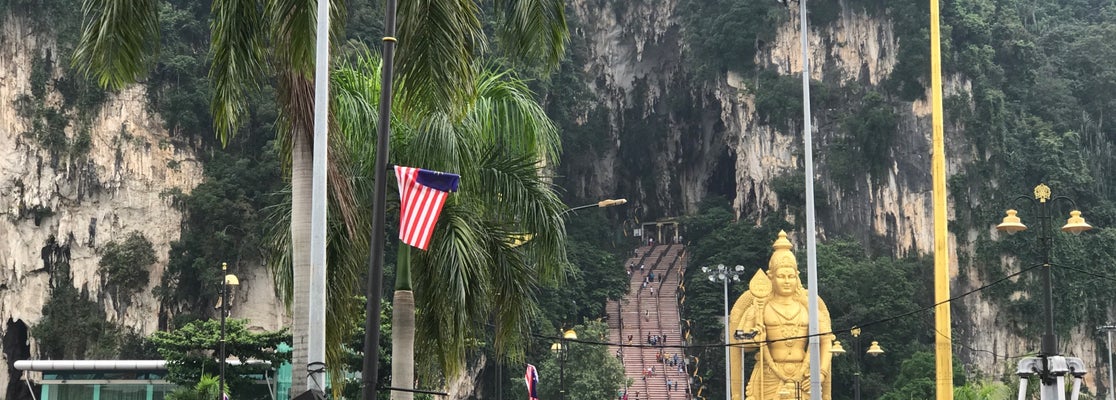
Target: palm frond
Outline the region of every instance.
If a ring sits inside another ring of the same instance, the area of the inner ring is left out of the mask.
[[[470,143],[453,125],[448,115],[440,113],[430,115],[417,126],[414,133],[407,142],[406,153],[402,151],[397,152],[401,158],[414,165],[446,172],[462,173],[462,165],[468,162],[470,158]]]
[[[352,236],[367,231],[366,214],[360,204],[360,197],[355,196],[352,178],[352,164],[344,142],[337,139],[336,127],[329,130],[334,133],[329,135],[335,139],[328,141],[329,152],[330,156],[327,161],[327,179],[330,199],[329,204],[334,208],[330,211],[338,217],[346,228],[346,234]]]
[[[522,250],[528,252],[529,260],[533,262],[541,283],[551,284],[561,282],[563,278],[564,265],[568,262],[564,251],[565,228],[562,216],[565,206],[560,200],[550,179],[546,178],[534,159],[526,156],[510,156],[502,152],[500,148],[492,148],[478,162],[479,166],[468,182],[469,187],[485,188],[484,193],[477,193],[478,200],[489,204],[490,218],[498,219],[511,226],[514,232],[528,232],[535,235]]]
[[[93,76],[101,86],[115,90],[134,82],[146,73],[157,57],[160,32],[158,14],[158,0],[85,0],[83,4],[84,23],[80,40],[75,50],[71,65],[79,71]]]
[[[366,265],[369,249],[370,225],[366,218],[361,218],[358,223],[362,228],[355,233],[351,232],[352,226],[337,219],[331,221],[328,236],[327,256],[328,260],[327,283],[328,292],[326,312],[326,360],[333,388],[337,391],[344,387],[344,375],[346,353],[343,345],[351,338],[364,316],[363,302],[358,300],[363,286],[361,278]],[[342,205],[335,201],[330,204],[332,212]]]
[[[481,141],[489,145],[497,145],[519,154],[537,154],[549,162],[556,162],[560,149],[560,137],[557,129],[524,81],[515,77],[511,71],[491,66],[484,69],[478,79],[477,98],[462,124],[464,128],[475,135]]]
[[[312,143],[313,127],[313,82],[301,74],[293,71],[279,71],[277,78],[277,86],[278,104],[281,110],[276,126],[278,133],[276,139],[283,159],[281,161],[284,168],[290,169],[292,161],[292,150],[294,146],[294,135],[302,135],[305,143]]]
[[[270,30],[271,42],[276,45],[272,47],[273,58],[281,70],[288,70],[309,78],[314,67],[317,12],[317,3],[298,0],[275,0],[267,2],[264,12]],[[330,0],[330,37],[331,48],[337,47],[337,39],[343,37],[346,8],[343,0]]]
[[[454,114],[453,109],[466,104],[473,90],[476,71],[473,60],[486,47],[478,16],[479,10],[475,0],[416,0],[400,2],[398,12],[400,22],[398,35],[400,44],[396,62],[399,74],[406,83],[398,92],[400,100],[412,110],[433,111]]]
[[[529,335],[532,321],[537,321],[539,313],[535,296],[538,286],[538,277],[533,264],[522,251],[516,251],[510,247],[506,241],[496,241],[489,243],[491,252],[495,254],[491,276],[493,304],[499,305],[492,310],[495,327],[493,346],[498,357],[517,362],[522,361],[526,347],[526,339]]]
[[[261,79],[264,75],[265,61],[263,30],[263,20],[258,3],[253,1],[231,0],[214,0],[211,5],[213,18],[211,23],[212,43],[210,52],[212,59],[209,74],[213,87],[211,107],[217,134],[223,145],[227,145],[229,138],[234,134],[242,116],[247,112],[247,89],[258,90]]]
[[[367,139],[375,137],[375,128],[379,122],[377,105],[379,84],[372,79],[360,66],[343,64],[331,74],[332,88],[333,114],[341,133],[340,138],[346,141],[350,148],[358,154],[374,154],[375,141]]]
[[[327,252],[327,284],[326,357],[334,388],[343,385],[343,374],[345,351],[343,346],[363,317],[362,301],[358,300],[362,286],[361,278],[368,255],[370,228],[366,217],[363,213],[355,225],[363,228],[351,234],[353,222],[344,222],[338,209],[341,205],[331,197],[328,231]],[[267,264],[275,283],[276,294],[289,310],[293,299],[293,276],[290,239],[290,201],[278,203],[267,210],[269,227],[267,237],[271,251]],[[289,189],[280,195],[290,196]]]
[[[555,68],[562,59],[569,37],[565,12],[565,2],[561,0],[497,0],[494,5],[498,13],[497,36],[503,50],[518,60],[545,60],[545,67]]]
[[[342,142],[354,167],[353,178],[357,180],[367,180],[374,176],[377,130],[379,119],[380,74],[381,62],[379,55],[363,49],[355,59],[342,61],[331,76],[333,99],[332,112],[338,128],[337,135],[332,138],[336,141]],[[392,120],[392,132],[390,148],[397,150],[404,149],[408,146],[407,142],[412,135],[412,128],[393,111]]]
[[[415,284],[416,307],[422,310],[416,317],[416,342],[435,348],[444,374],[448,377],[454,377],[462,372],[465,360],[466,340],[469,332],[476,332],[474,323],[488,319],[485,313],[488,296],[488,271],[491,261],[485,249],[485,231],[478,229],[485,224],[480,220],[476,209],[455,201],[449,201],[443,210],[433,239],[438,245],[412,258],[412,272]]]
[[[282,192],[274,194],[281,197],[285,200],[276,202],[263,211],[266,217],[264,243],[267,243],[266,265],[274,281],[274,288],[277,298],[281,300],[289,313],[291,309],[291,304],[293,297],[293,281],[291,233],[290,226],[291,214],[291,193],[288,185]]]

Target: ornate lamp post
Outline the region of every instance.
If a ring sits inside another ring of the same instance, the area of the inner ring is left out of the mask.
[[[225,374],[227,357],[226,354],[226,317],[228,313],[229,300],[228,296],[231,286],[239,286],[239,281],[236,275],[227,273],[227,263],[222,263],[222,270],[223,280],[220,291],[220,298],[217,307],[220,311],[220,322],[219,377],[219,389],[218,400],[225,400]]]
[[[702,267],[702,272],[706,274],[710,282],[722,281],[724,290],[724,326],[725,360],[726,371],[725,372],[725,392],[726,399],[731,399],[731,390],[730,341],[729,311],[728,300],[728,293],[727,289],[729,280],[736,281],[740,280],[739,276],[743,274],[745,269],[742,265],[738,265],[731,269],[722,264],[718,264],[716,268]]]
[[[854,400],[860,400],[860,354],[859,337],[862,330],[857,327],[853,327],[850,332],[854,338],[854,363],[855,367],[854,378]],[[870,346],[865,353],[873,357],[881,355],[885,352],[879,345],[878,341],[872,341]],[[842,355],[846,352],[841,345],[840,341],[834,341],[829,353],[835,356]]]
[[[562,340],[552,344],[551,349],[559,362],[560,370],[559,393],[560,400],[565,400],[564,374],[564,366],[565,362],[568,357],[568,340],[577,340],[577,333],[572,329],[564,330]]]
[[[1050,204],[1060,201],[1069,203],[1072,208],[1067,223],[1060,229],[1065,232],[1077,234],[1093,228],[1085,221],[1073,200],[1065,196],[1051,197],[1050,187],[1040,183],[1034,190],[1033,198],[1023,195],[1016,197],[1015,202],[1026,200],[1038,216],[1040,227],[1036,234],[1039,242],[1044,270],[1043,283],[1045,331],[1042,337],[1040,351],[1041,367],[1039,374],[1043,385],[1042,399],[1057,398],[1056,393],[1062,388],[1055,385],[1060,384],[1063,374],[1062,368],[1066,363],[1075,364],[1070,360],[1057,356],[1056,341],[1053,326],[1051,251],[1052,239],[1050,232],[1052,215],[1049,208]],[[1017,210],[1009,209],[1001,224],[997,225],[996,229],[1010,234],[1028,229],[1017,215]],[[1021,361],[1019,367],[1022,372],[1025,365],[1037,362],[1032,357]],[[1059,359],[1053,361],[1058,364],[1055,369],[1052,365],[1052,356]]]

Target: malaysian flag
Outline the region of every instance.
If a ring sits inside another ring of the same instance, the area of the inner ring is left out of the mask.
[[[460,179],[459,175],[409,167],[395,166],[401,201],[400,209],[401,213],[399,239],[404,243],[424,250],[428,248],[432,235],[434,226],[439,216],[449,192],[456,191]]]
[[[535,366],[527,363],[527,370],[526,368],[525,378],[529,400],[538,400],[538,382],[539,380],[537,371]]]

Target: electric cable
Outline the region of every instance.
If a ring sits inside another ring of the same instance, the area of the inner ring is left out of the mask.
[[[945,304],[984,290],[1027,272],[1043,266],[1043,264],[1036,264],[966,292],[926,307],[884,318],[860,324],[856,324],[849,328],[833,330],[826,332],[821,332],[815,335],[804,335],[773,340],[767,340],[762,343],[768,344],[786,341],[806,339],[815,336],[822,336],[841,333],[850,333],[852,329],[861,328],[876,325],[906,317],[933,309],[940,305]],[[570,339],[538,334],[530,334],[537,338],[552,340],[563,340],[568,342],[592,345],[598,345],[617,346],[623,348],[661,348],[684,349],[695,349],[733,347],[741,347],[745,344],[726,344],[722,343],[712,344],[671,345],[629,344],[592,341],[579,339]]]

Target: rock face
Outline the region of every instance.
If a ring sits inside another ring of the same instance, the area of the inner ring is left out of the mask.
[[[575,61],[594,99],[603,105],[610,149],[595,149],[595,159],[578,159],[577,165],[593,165],[591,171],[570,165],[569,191],[584,198],[628,197],[630,214],[644,219],[694,212],[703,197],[716,192],[732,199],[737,216],[758,222],[784,203],[772,186],[775,179],[802,169],[801,110],[791,122],[779,125],[758,117],[755,91],[748,86],[755,77],[729,72],[711,79],[695,79],[681,20],[680,0],[648,2],[571,0],[574,49],[584,48],[584,57]],[[933,254],[933,231],[930,164],[931,120],[928,88],[924,98],[895,109],[899,128],[882,174],[856,176],[851,185],[837,185],[825,150],[837,140],[832,112],[814,103],[813,117],[817,205],[828,211],[819,215],[819,237],[837,234],[855,237],[863,243],[881,243],[896,256]],[[834,22],[809,30],[811,79],[831,83],[854,81],[867,88],[879,85],[894,71],[901,44],[890,19],[844,9]],[[1006,355],[1023,354],[1037,347],[1037,338],[1021,338],[1011,332],[1012,321],[1000,321],[998,306],[976,296],[968,296],[953,310],[955,356],[984,376],[1000,376]],[[797,2],[787,2],[787,16],[772,41],[757,46],[756,65],[784,76],[800,77],[802,68]],[[956,254],[970,252],[977,232],[950,236],[952,291],[956,296],[984,284],[972,269],[960,280]],[[964,127],[946,125],[947,175],[962,171],[978,154],[960,133]],[[1098,350],[1088,327],[1078,327],[1066,342],[1074,344],[1066,352],[1096,366]],[[652,129],[661,136],[635,139],[656,141],[648,155],[625,158],[625,147],[633,146],[632,132]],[[945,76],[944,96],[970,93],[972,84],[965,76]],[[1090,370],[1089,386],[1104,385],[1105,369]],[[586,113],[576,121],[590,125],[591,113]],[[639,180],[638,175],[652,175],[651,182]],[[687,107],[697,108],[687,116],[681,109]],[[950,202],[949,219],[956,213]],[[655,122],[637,126],[638,120]]]
[[[109,96],[90,122],[90,143],[86,154],[75,157],[50,153],[28,134],[31,123],[16,110],[17,99],[30,93],[33,60],[57,52],[56,43],[33,32],[29,20],[0,14],[0,202],[0,315],[5,369],[0,367],[0,387],[7,387],[11,355],[28,356],[19,347],[29,346],[31,358],[38,356],[34,343],[9,343],[8,338],[28,337],[27,330],[40,320],[42,307],[50,295],[47,258],[53,249],[66,249],[75,287],[88,290],[91,298],[105,305],[109,319],[147,334],[157,328],[158,303],[150,289],[159,282],[165,267],[170,243],[178,238],[182,216],[166,194],[174,189],[188,193],[203,180],[203,170],[192,149],[172,141],[157,115],[149,114],[144,89],[138,85]],[[120,240],[129,232],[139,231],[153,244],[158,260],[150,272],[149,286],[140,291],[127,310],[116,310],[101,290],[102,284],[98,273],[99,249],[109,241]],[[243,285],[234,306],[233,317],[252,317],[254,325],[275,330],[282,325],[283,312],[272,291],[271,279],[262,267],[241,277]],[[62,101],[59,93],[48,91],[45,102],[54,105]],[[67,139],[72,140],[76,134],[73,125],[66,128]],[[62,70],[53,67],[51,75],[55,78]]]
[[[631,215],[652,218],[690,213],[710,194],[727,194],[740,218],[759,221],[789,201],[773,190],[777,179],[801,170],[803,153],[800,121],[770,121],[759,116],[756,92],[749,86],[757,77],[728,72],[709,79],[697,78],[685,55],[688,49],[680,19],[680,0],[642,1],[616,0],[570,0],[572,41],[584,58],[576,65],[601,116],[585,111],[574,119],[585,126],[600,118],[602,142],[568,177],[567,189],[581,198],[628,197]],[[143,89],[136,87],[112,94],[94,114],[88,153],[78,158],[55,155],[27,134],[31,124],[16,110],[17,99],[31,92],[34,59],[58,53],[54,39],[37,34],[27,19],[0,14],[0,216],[0,327],[5,365],[15,356],[36,355],[34,343],[20,343],[41,317],[41,309],[49,295],[49,274],[44,259],[54,247],[68,248],[74,283],[102,302],[111,318],[146,333],[156,328],[157,303],[148,286],[120,316],[103,294],[97,268],[99,247],[132,231],[142,232],[153,244],[159,259],[150,274],[152,287],[162,275],[170,242],[178,238],[181,215],[163,194],[173,189],[188,193],[204,178],[193,150],[174,141],[156,116],[148,113]],[[865,242],[881,240],[894,255],[931,254],[933,243],[930,164],[930,105],[925,101],[913,101],[895,110],[899,128],[885,167],[877,176],[857,176],[846,185],[837,184],[824,149],[837,141],[831,110],[814,106],[814,136],[818,205],[830,211],[820,216],[819,235],[846,234]],[[855,81],[867,87],[879,85],[895,70],[900,46],[893,24],[886,18],[844,9],[832,23],[810,29],[810,77],[823,82]],[[999,376],[1003,360],[968,350],[983,349],[1000,356],[1026,353],[1036,340],[1014,336],[994,304],[970,295],[964,301],[965,315],[954,312],[955,338],[961,345],[956,356],[988,376]],[[802,71],[797,2],[788,2],[787,15],[771,41],[757,46],[754,64],[792,79]],[[242,277],[233,313],[269,330],[283,325],[284,315],[265,271],[251,268]],[[947,125],[947,173],[962,171],[977,152]],[[1067,352],[1087,360],[1097,360],[1097,347],[1086,326],[1077,328],[1067,342],[1075,344]],[[971,267],[952,289],[960,294],[984,283]],[[947,76],[945,94],[967,93],[972,87],[964,76]],[[950,249],[965,253],[976,232],[950,237]],[[651,142],[650,153],[632,154],[627,150],[642,142]],[[1088,382],[1095,386],[1108,371],[1094,369]],[[0,386],[9,381],[9,368],[0,368]],[[62,102],[58,93],[48,92],[48,103]],[[950,269],[957,278],[956,256]],[[463,383],[455,392],[470,392]]]

